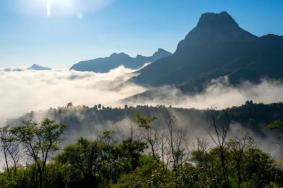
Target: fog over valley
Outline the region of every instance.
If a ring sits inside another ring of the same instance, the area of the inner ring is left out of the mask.
[[[211,81],[202,93],[186,94],[174,86],[147,87],[136,84],[131,81],[132,77],[137,75],[136,70],[127,69],[121,66],[106,73],[82,72],[63,70],[37,71],[28,70],[14,71],[2,70],[0,76],[0,95],[2,99],[0,103],[2,107],[0,113],[3,126],[7,123],[15,126],[20,124],[24,120],[31,120],[35,122],[39,122],[46,118],[54,119],[69,125],[65,142],[66,144],[75,142],[79,137],[96,138],[100,131],[107,130],[115,130],[118,139],[121,135],[130,136],[131,126],[137,128],[134,118],[135,114],[140,113],[151,115],[155,115],[158,119],[160,131],[166,131],[166,125],[168,118],[164,112],[158,110],[158,105],[177,107],[167,112],[176,118],[176,130],[181,130],[187,133],[187,142],[190,146],[198,138],[205,138],[212,144],[209,134],[212,130],[209,127],[209,121],[203,116],[201,111],[195,114],[194,111],[186,110],[192,108],[201,110],[214,109],[220,110],[235,106],[240,106],[251,100],[257,103],[273,103],[283,101],[283,85],[280,81],[270,80],[263,80],[257,84],[245,82],[237,86],[230,85],[229,81],[226,77]],[[230,137],[234,136],[253,135],[258,144],[267,151],[272,153],[274,157],[279,156],[280,151],[273,138],[267,133],[263,136],[244,126],[236,120],[232,126]],[[157,111],[154,107],[152,110],[138,108],[131,112],[124,109],[125,105],[130,106],[148,105],[153,107],[157,106]],[[87,111],[84,106],[91,108],[99,104],[104,107],[100,109]],[[116,110],[111,108],[121,108],[120,113]],[[66,107],[68,103],[72,103],[73,106]],[[180,112],[179,108],[184,108],[184,112]],[[62,107],[63,113],[59,112]],[[260,126],[263,122],[259,121]]]
[[[129,105],[133,106],[140,105],[162,105],[186,108],[191,108],[204,109],[213,108],[222,109],[234,106],[239,106],[243,104],[248,100],[252,100],[257,103],[271,103],[283,101],[283,85],[280,81],[272,80],[263,80],[257,84],[253,84],[248,82],[244,82],[238,86],[231,86],[226,78],[221,78],[211,81],[203,92],[189,95],[184,93],[179,89],[173,86],[149,87],[142,86],[129,81],[132,77],[136,75],[135,70],[128,69],[121,66],[107,73],[82,72],[63,70],[41,71],[34,71],[28,70],[14,71],[0,70],[0,95],[1,99],[0,104],[2,107],[0,113],[2,124],[9,118],[16,118],[30,111],[47,110],[51,107],[58,107],[67,105],[70,102],[78,106],[85,105],[90,107],[99,104],[106,106],[117,107],[124,107],[124,105]],[[147,91],[149,94],[144,95],[138,95]]]

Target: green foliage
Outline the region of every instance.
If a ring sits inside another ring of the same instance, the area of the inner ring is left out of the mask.
[[[195,188],[210,187],[224,187],[224,179],[220,170],[219,148],[214,148],[208,152],[204,151],[196,151],[192,152],[192,163],[187,163],[172,171],[165,164],[150,157],[144,157],[142,161],[142,166],[137,168],[134,172],[122,176],[117,184],[111,186],[114,188],[126,187],[131,188],[139,187],[146,188],[151,188],[160,187],[165,188],[169,187],[184,188],[191,187]],[[269,155],[256,148],[247,148],[243,153],[243,160],[241,164],[242,169],[241,174],[242,179],[240,185],[242,187],[265,187],[270,186],[279,187],[282,183],[282,171],[275,167],[272,160]],[[230,187],[239,187],[237,175],[236,164],[234,160],[235,156],[234,155],[240,154],[228,148],[225,152],[227,157],[228,171],[230,182]]]
[[[113,138],[114,131],[105,131],[95,140],[89,140],[81,138],[74,144],[66,145],[64,149],[59,152],[60,137],[66,127],[51,120],[45,120],[39,124],[29,122],[19,127],[9,129],[24,150],[26,154],[23,159],[27,159],[25,166],[17,164],[15,173],[10,173],[9,168],[0,173],[0,188],[36,188],[38,187],[49,188],[112,187],[113,188],[185,188],[226,187],[227,185],[221,169],[222,162],[220,158],[220,153],[223,153],[229,180],[229,187],[257,187],[261,188],[270,187],[282,187],[283,183],[283,176],[282,165],[274,161],[270,155],[255,147],[252,140],[248,137],[231,139],[221,147],[207,148],[205,143],[200,142],[197,150],[191,151],[190,160],[173,167],[170,165],[170,161],[163,161],[145,152],[148,143],[132,138],[125,139],[120,142],[116,142]],[[153,119],[145,119],[140,116],[141,124],[149,124]],[[56,155],[50,155],[57,150]]]
[[[272,165],[272,161],[271,157],[267,154],[256,148],[249,148],[245,153],[245,160],[243,166],[244,170],[242,171],[244,172],[243,177],[245,177],[245,180],[248,181],[252,182],[257,187],[263,187],[269,184],[269,183],[273,177],[272,176],[272,171],[274,170]]]
[[[121,174],[128,173],[134,170],[139,164],[139,159],[146,145],[145,143],[137,141],[130,139],[125,140],[120,144],[113,145],[109,145],[108,139],[111,139],[107,133],[108,138],[107,140],[101,139],[93,141],[90,141],[82,138],[75,144],[67,146],[61,154],[54,158],[55,161],[68,167],[70,178],[72,181],[68,184],[77,187],[87,187],[91,185],[95,187],[104,185],[105,186],[111,183],[116,183]]]
[[[148,156],[144,156],[141,160],[141,166],[139,167],[133,172],[129,174],[122,176],[118,183],[114,185],[112,185],[112,188],[126,188],[124,187],[133,188],[148,188],[167,187],[171,187],[171,183],[173,182],[173,172],[170,171],[162,162],[158,161],[153,158]]]
[[[283,131],[283,120],[277,120],[275,121],[274,121],[269,124],[268,125],[267,127],[271,129],[275,129]]]
[[[32,182],[37,185],[33,187],[43,187],[43,186],[48,158],[51,153],[57,151],[59,148],[60,138],[63,132],[66,127],[65,125],[59,124],[54,121],[47,119],[45,119],[39,124],[30,121],[24,122],[24,124],[18,127],[15,127],[9,130],[9,133],[15,137],[14,142],[18,142],[20,144],[26,155],[24,157],[28,160],[33,162],[31,166],[33,166],[35,170],[34,174],[35,174]],[[7,172],[10,177],[9,169],[7,169]],[[15,172],[16,174],[16,169]]]
[[[146,116],[142,116],[144,115],[137,114],[135,118],[135,120],[141,128],[143,128],[147,130],[152,128],[153,127],[152,123],[157,119],[156,117]]]

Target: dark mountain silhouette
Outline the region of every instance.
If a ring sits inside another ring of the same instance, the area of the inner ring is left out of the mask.
[[[51,68],[45,67],[40,65],[34,64],[32,66],[27,69],[31,70],[35,70],[37,71],[44,70],[51,70]]]
[[[218,14],[214,13],[206,13],[202,15],[197,25],[178,45],[177,49],[173,55],[155,62],[139,71],[140,74],[134,79],[139,84],[156,86],[165,85],[176,85],[182,88],[183,91],[201,91],[205,85],[213,79],[224,76],[228,76],[231,84],[238,84],[244,80],[256,82],[263,78],[268,78],[281,79],[283,76],[283,37],[274,35],[269,35],[258,37],[242,29],[230,15],[226,12],[222,12]]]
[[[172,55],[171,53],[166,51],[162,49],[158,49],[158,51],[153,54],[154,55],[148,57],[139,55],[138,54],[135,58],[128,55],[124,53],[115,53],[113,54],[109,57],[93,59],[94,60],[83,61],[76,64],[71,67],[72,70],[83,71],[91,71],[103,73],[108,72],[112,69],[116,68],[122,65],[123,65],[127,68],[135,69],[140,68],[146,64],[147,63],[154,62],[165,57]]]

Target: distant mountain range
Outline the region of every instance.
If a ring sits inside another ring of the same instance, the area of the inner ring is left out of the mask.
[[[32,66],[27,69],[31,70],[35,70],[37,71],[44,70],[51,70],[51,68],[42,66],[41,65],[33,64]]]
[[[154,86],[167,85],[176,85],[184,91],[199,91],[203,89],[207,83],[216,78],[227,76],[232,84],[238,84],[245,80],[253,82],[258,82],[261,78],[283,79],[283,37],[271,34],[259,37],[252,34],[242,29],[230,15],[225,11],[220,13],[206,13],[201,16],[197,25],[178,45],[177,49],[172,56],[158,60],[151,64],[140,70],[138,76],[134,78],[135,83]]]
[[[135,69],[140,68],[146,64],[147,63],[151,63],[161,59],[172,55],[171,53],[162,49],[158,49],[158,51],[153,54],[154,55],[148,57],[146,56],[137,55],[136,57],[131,57],[128,55],[124,53],[115,53],[108,57],[95,59],[86,61],[82,61],[76,64],[71,67],[71,70],[84,71],[92,71],[102,73],[108,72],[112,69],[116,68],[122,65],[126,67],[127,68]]]

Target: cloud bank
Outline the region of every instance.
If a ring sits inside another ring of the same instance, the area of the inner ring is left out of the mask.
[[[205,109],[215,107],[221,109],[233,106],[238,106],[243,104],[248,100],[265,103],[283,102],[283,85],[281,82],[272,80],[263,80],[258,84],[252,84],[246,81],[237,87],[231,86],[226,78],[212,81],[202,93],[194,95],[186,95],[176,88],[171,86],[166,86],[159,88],[147,88],[133,83],[129,81],[135,74],[133,70],[122,67],[119,67],[107,73],[80,72],[63,70],[43,71],[17,70],[0,70],[0,114],[2,122],[9,118],[14,118],[20,116],[25,113],[31,111],[45,110],[51,107],[63,106],[70,102],[76,105],[81,105],[92,106],[98,104],[102,104],[106,106],[124,106],[125,104],[132,105],[171,105],[175,107],[194,108]],[[147,95],[136,95],[147,91]]]
[[[200,94],[188,95],[185,94],[175,87],[170,86],[166,86],[159,88],[152,89],[151,91],[144,95],[138,95],[125,100],[131,104],[143,103],[153,105],[165,104],[166,105],[171,105],[175,107],[196,108],[201,109],[205,109],[213,107],[215,108],[222,109],[234,106],[239,106],[243,104],[248,100],[252,100],[257,103],[265,103],[265,104],[283,101],[283,86],[282,82],[274,80],[267,80],[263,79],[259,84],[255,84],[248,82],[244,82],[238,86],[234,86],[230,85],[227,78],[223,78],[211,81],[211,83],[207,85],[206,89]]]
[[[63,106],[70,102],[76,105],[86,105],[91,106],[97,104],[111,105],[115,106],[120,105],[119,101],[127,96],[139,93],[145,90],[143,87],[130,83],[125,82],[133,75],[132,70],[120,67],[106,74],[100,74],[88,72],[64,71],[31,71],[27,70],[17,71],[0,71],[0,116],[2,120],[4,119],[17,117],[22,115],[22,114],[30,111],[45,110],[51,107]]]

